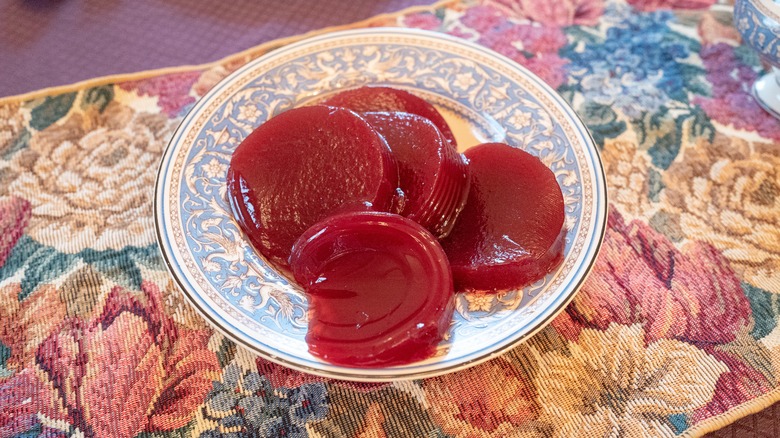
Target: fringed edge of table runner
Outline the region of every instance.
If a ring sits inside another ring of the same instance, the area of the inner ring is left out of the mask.
[[[728,426],[745,417],[758,413],[780,401],[780,386],[763,395],[735,407],[724,413],[703,420],[699,423],[692,426],[679,435],[681,437],[699,437],[709,433],[717,431]]]
[[[202,70],[244,59],[250,60],[258,57],[270,51],[307,38],[332,32],[371,26],[375,23],[388,21],[403,15],[419,12],[429,11],[455,4],[460,0],[440,0],[429,5],[412,6],[398,11],[380,14],[352,23],[327,27],[292,36],[275,39],[230,55],[214,61],[205,63],[153,69],[130,73],[122,73],[89,79],[65,85],[53,86],[22,94],[4,97],[0,97],[0,105],[23,102],[42,97],[77,91],[83,89],[109,84],[145,79],[157,76]],[[745,417],[758,413],[780,401],[780,386],[769,392],[735,407],[726,412],[703,420],[687,429],[679,437],[698,437],[721,429]],[[728,6],[713,5],[712,9],[723,10]]]

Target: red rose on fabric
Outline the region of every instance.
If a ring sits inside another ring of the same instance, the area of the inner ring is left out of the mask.
[[[654,11],[660,9],[704,9],[709,7],[716,3],[716,0],[628,0],[628,3],[640,10],[645,12]]]
[[[34,353],[34,359],[26,360],[23,354],[18,363],[29,366],[12,379],[27,378],[36,392],[32,393],[5,388],[10,395],[9,405],[31,404],[33,412],[40,412],[55,420],[65,421],[90,436],[132,437],[143,431],[173,430],[185,426],[190,420],[221,372],[216,355],[206,347],[211,333],[207,330],[193,330],[178,326],[165,314],[162,293],[153,283],[143,282],[143,296],[116,287],[110,292],[97,316],[88,319],[78,316],[56,319],[62,322],[55,328],[46,327],[50,333],[39,344]],[[50,288],[44,287],[25,300],[24,310],[36,303],[36,293],[43,299]],[[0,429],[14,425],[4,420],[0,424]]]
[[[11,251],[18,240],[22,235],[31,213],[31,207],[29,202],[22,198],[11,196],[9,197],[0,197],[0,267],[3,266]]]
[[[604,13],[604,0],[563,0],[542,2],[535,0],[485,0],[484,4],[493,6],[506,12],[510,17],[525,18],[549,26],[594,25],[598,23],[598,19]]]
[[[643,323],[648,344],[664,337],[694,342],[727,343],[734,340],[736,332],[750,323],[751,308],[738,279],[723,256],[709,244],[698,242],[687,244],[681,252],[664,236],[640,221],[625,223],[621,215],[613,211],[609,217],[605,240],[597,262],[591,275],[568,309],[571,317],[593,327],[604,329],[614,322],[626,325]]]
[[[174,73],[142,80],[124,82],[119,84],[120,88],[130,91],[135,91],[142,96],[150,96],[157,97],[157,103],[161,110],[170,117],[176,117],[182,110],[186,106],[195,102],[195,97],[190,95],[189,92],[200,76],[201,72],[184,72],[182,73]]]

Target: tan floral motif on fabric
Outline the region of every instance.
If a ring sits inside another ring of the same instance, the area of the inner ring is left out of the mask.
[[[676,434],[668,422],[668,416],[692,410],[705,405],[711,398],[720,375],[729,370],[725,365],[703,351],[689,344],[664,338],[645,346],[645,336],[640,325],[628,326],[613,324],[605,331],[586,329],[580,334],[579,343],[569,343],[569,354],[554,350],[540,355],[535,381],[543,418],[556,428],[555,436],[566,437],[649,436],[672,436]]]
[[[484,364],[464,370],[457,374],[450,374],[424,381],[425,397],[431,401],[431,414],[446,433],[461,437],[505,437],[511,432],[517,434],[524,431],[522,436],[534,436],[533,429],[517,427],[527,426],[537,417],[539,408],[537,404],[533,386],[521,370],[504,365],[501,361],[491,361]],[[498,397],[484,397],[485,392],[498,395]]]
[[[32,138],[29,148],[14,156],[13,164],[20,176],[10,183],[9,190],[29,200],[32,205],[32,213],[27,233],[41,243],[53,246],[63,252],[77,252],[87,247],[99,250],[120,249],[129,245],[143,246],[154,242],[154,221],[152,208],[156,173],[160,156],[175,125],[162,114],[135,113],[133,109],[113,101],[101,114],[94,110],[73,114],[64,121],[51,126]]]
[[[9,149],[13,142],[23,130],[24,125],[24,121],[20,113],[20,105],[17,103],[8,103],[10,104],[0,105],[0,156]]]
[[[12,146],[24,129],[24,121],[20,111],[20,105],[17,103],[8,103],[10,104],[0,105],[0,157],[9,152]],[[0,160],[0,196],[8,194],[8,183],[15,178],[17,174],[6,162]]]
[[[628,141],[616,140],[607,140],[601,153],[603,160],[610,199],[610,205],[618,207],[619,211],[632,217],[643,217],[650,209],[650,202],[647,196],[648,190],[648,170],[651,166],[649,156],[643,151],[639,151],[636,144]]]
[[[719,249],[746,281],[756,286],[775,293],[780,293],[780,208],[780,158],[770,151],[777,145],[751,143],[718,135],[712,143],[702,142],[694,148],[685,151],[685,161],[674,163],[664,175],[666,208],[679,215],[679,222],[682,230],[689,239],[709,242]]]

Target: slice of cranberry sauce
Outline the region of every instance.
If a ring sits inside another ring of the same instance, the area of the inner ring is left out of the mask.
[[[453,148],[457,148],[456,139],[447,122],[438,110],[425,100],[409,92],[395,88],[376,86],[366,86],[343,91],[327,99],[323,104],[348,108],[360,113],[367,112],[399,111],[419,115],[431,121],[441,132]]]
[[[409,363],[430,357],[449,328],[454,308],[452,275],[443,250],[434,237],[417,223],[398,215],[378,212],[354,212],[334,215],[315,225],[304,233],[294,246],[290,262],[295,280],[306,289],[309,300],[309,327],[306,339],[312,354],[334,364],[356,367],[383,367]]]
[[[502,290],[522,287],[539,279],[551,271],[562,259],[565,231],[563,227],[565,217],[563,195],[552,171],[533,155],[505,144],[489,143],[469,148],[464,154],[469,161],[471,186],[466,204],[449,236],[441,241],[451,264],[456,290]]]
[[[238,222],[256,249],[278,268],[286,271],[292,245],[306,229],[335,212],[372,209],[382,211],[391,210],[398,185],[397,167],[391,152],[383,138],[362,118],[350,110],[324,106],[310,106],[292,109],[273,117],[253,131],[238,147],[232,157],[227,178],[229,200]]]
[[[384,137],[392,151],[398,165],[400,187],[406,197],[400,214],[415,221],[430,231],[438,238],[446,236],[454,224],[456,218],[465,203],[469,185],[468,168],[464,157],[448,144],[436,126],[426,118],[414,114],[401,112],[366,112],[361,115]]]

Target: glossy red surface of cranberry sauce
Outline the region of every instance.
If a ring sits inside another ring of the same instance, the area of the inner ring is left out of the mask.
[[[307,343],[312,354],[334,364],[357,367],[382,367],[409,363],[431,357],[449,327],[453,311],[453,287],[450,269],[444,252],[434,237],[417,223],[396,214],[374,212],[353,212],[332,216],[310,228],[295,244],[290,258],[294,277],[307,291],[310,307]]]
[[[399,169],[399,185],[405,196],[405,200],[400,214],[417,222],[440,238],[448,234],[465,203],[469,185],[468,167],[465,158],[447,143],[437,127],[429,120],[415,114],[400,112],[366,112],[361,115],[384,137],[393,153]]]
[[[350,110],[323,106],[311,106],[292,109],[275,116],[257,128],[241,143],[233,154],[228,173],[228,196],[236,218],[254,247],[277,267],[286,270],[292,245],[305,230],[318,221],[337,211],[360,209],[390,210],[394,201],[398,184],[397,165],[386,143],[366,121]]]
[[[522,287],[545,276],[562,260],[565,232],[563,227],[565,218],[563,194],[552,171],[536,157],[524,151],[500,143],[489,143],[470,148],[464,154],[469,161],[471,186],[467,202],[449,236],[441,241],[450,261],[457,290],[498,290]]]
[[[413,94],[403,90],[389,87],[373,86],[366,86],[343,91],[327,99],[323,104],[348,108],[361,113],[366,112],[397,111],[415,114],[430,120],[440,131],[453,148],[457,148],[457,143],[453,133],[443,116],[435,107],[425,100]]]

